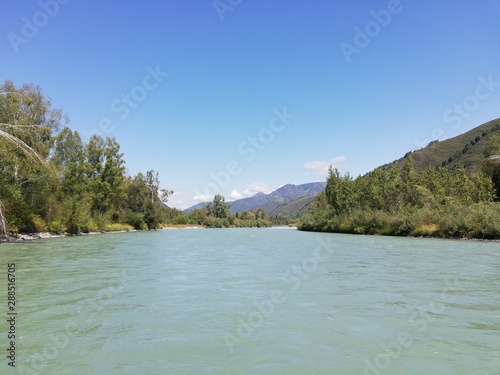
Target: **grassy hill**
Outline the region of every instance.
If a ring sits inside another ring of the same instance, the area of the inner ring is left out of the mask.
[[[467,132],[455,137],[442,141],[433,141],[428,146],[413,152],[409,152],[403,157],[391,163],[382,166],[383,169],[388,169],[394,164],[399,170],[403,167],[405,159],[411,156],[417,169],[420,171],[424,170],[431,166],[445,166],[451,168],[462,164],[471,175],[475,174],[481,169],[488,152],[491,148],[494,137],[500,136],[500,118],[481,125]]]
[[[282,205],[278,206],[274,210],[270,212],[270,216],[282,216],[294,218],[299,217],[307,213],[311,205],[318,195],[316,193],[315,195],[304,197]]]

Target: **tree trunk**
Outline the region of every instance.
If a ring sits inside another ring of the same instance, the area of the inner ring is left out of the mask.
[[[0,202],[0,243],[3,242],[7,242],[9,238],[8,232],[7,229],[7,225],[6,220],[3,214],[3,207],[1,201]]]

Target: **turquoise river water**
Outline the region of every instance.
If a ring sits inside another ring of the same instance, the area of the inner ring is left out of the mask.
[[[500,243],[308,233],[287,229],[180,229],[39,240],[33,242],[0,245],[1,331],[0,344],[5,354],[0,361],[0,374],[202,374],[416,374],[500,374]],[[10,323],[7,289],[9,266],[15,278],[15,325]],[[8,334],[15,333],[14,358],[8,359],[10,344]]]

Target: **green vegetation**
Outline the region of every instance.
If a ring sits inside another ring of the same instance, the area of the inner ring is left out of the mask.
[[[500,136],[500,119],[496,119],[476,127],[458,136],[442,141],[435,140],[425,147],[419,150],[407,153],[404,157],[389,164],[383,166],[380,168],[387,170],[394,165],[399,171],[403,168],[406,159],[411,156],[413,160],[415,167],[420,173],[428,168],[440,166],[452,169],[462,166],[466,169],[467,173],[472,175],[482,170],[485,157],[494,154],[492,151],[497,143]]]
[[[374,234],[408,236],[431,236],[455,238],[478,238],[491,239],[500,238],[500,209],[499,196],[495,194],[496,189],[492,180],[493,169],[498,173],[498,167],[481,171],[470,177],[463,166],[452,169],[444,167],[430,167],[422,172],[418,172],[411,157],[407,157],[403,168],[399,169],[394,165],[388,169],[379,168],[365,176],[352,179],[348,174],[341,176],[337,169],[330,169],[325,191],[319,195],[310,211],[301,221],[299,229],[304,230],[364,234]]]
[[[496,120],[478,127],[462,135],[443,142],[432,142],[428,147],[408,154],[398,161],[355,179],[348,175],[342,175],[335,169],[330,170],[325,190],[314,199],[309,196],[276,207],[271,218],[263,208],[231,214],[223,196],[217,194],[211,203],[187,213],[165,206],[171,191],[161,188],[158,173],[152,170],[132,176],[125,175],[125,160],[116,139],[93,135],[85,143],[78,133],[66,126],[68,121],[62,111],[54,108],[38,86],[27,84],[17,88],[10,80],[0,85],[0,241],[9,233],[51,232],[57,234],[69,233],[74,234],[102,231],[158,229],[168,224],[176,226],[197,225],[213,228],[244,227],[262,227],[297,224],[297,216],[308,210],[299,223],[301,230],[397,235],[492,238],[500,238],[500,121]]]
[[[194,209],[188,213],[182,213],[172,220],[174,224],[184,224],[204,226],[210,228],[223,228],[256,227],[269,227],[276,224],[268,216],[264,210],[260,208],[249,212],[244,211],[240,213],[232,214],[229,211],[230,205],[225,202],[225,198],[221,195],[217,194],[212,202],[206,205],[201,209]]]
[[[173,211],[164,204],[171,191],[159,190],[158,174],[152,171],[132,177],[125,176],[125,162],[118,143],[114,138],[105,138],[93,134],[87,142],[83,142],[79,134],[66,127],[67,119],[60,110],[53,109],[39,87],[31,84],[16,88],[9,80],[0,86],[0,164],[0,200],[9,233],[51,232],[56,234],[139,229],[156,229],[161,221],[168,221]]]
[[[115,138],[93,135],[85,143],[78,133],[66,126],[68,120],[61,110],[52,108],[50,100],[44,98],[41,88],[30,83],[18,88],[10,81],[5,81],[0,88],[0,240],[6,236],[4,224],[10,234],[41,232],[50,232],[54,234],[75,234],[102,231],[121,231],[155,229],[168,225],[202,225],[208,227],[269,227],[274,223],[262,209],[233,215],[229,213],[229,206],[221,195],[215,196],[214,201],[205,207],[186,214],[178,210],[167,207],[166,203],[172,191],[160,189],[159,174],[152,170],[132,176],[125,176],[125,161]],[[289,223],[289,219],[275,218],[278,223]]]
[[[310,208],[317,196],[317,194],[308,196],[294,200],[290,202],[277,207],[271,214],[272,216],[294,218],[298,218],[304,215],[308,212]]]

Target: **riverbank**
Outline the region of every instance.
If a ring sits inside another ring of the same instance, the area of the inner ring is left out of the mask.
[[[27,241],[31,241],[41,239],[45,239],[67,237],[73,237],[93,235],[106,234],[120,233],[137,232],[142,230],[129,229],[131,230],[120,230],[100,231],[84,233],[72,234],[68,233],[60,234],[53,234],[49,232],[28,233],[14,234],[9,234],[6,240],[2,239],[0,243],[11,243]],[[185,224],[164,224],[157,230],[182,229],[202,229],[205,227],[200,226]]]
[[[65,233],[63,234],[52,234],[48,232],[32,233],[28,233],[13,235],[12,234],[8,236],[7,241],[3,240],[2,243],[7,243],[29,241],[43,239],[57,238],[66,237],[71,237],[82,236],[103,234],[120,233],[134,232],[137,230],[124,231],[126,230],[120,230],[118,231],[112,231],[94,232],[74,234]]]

